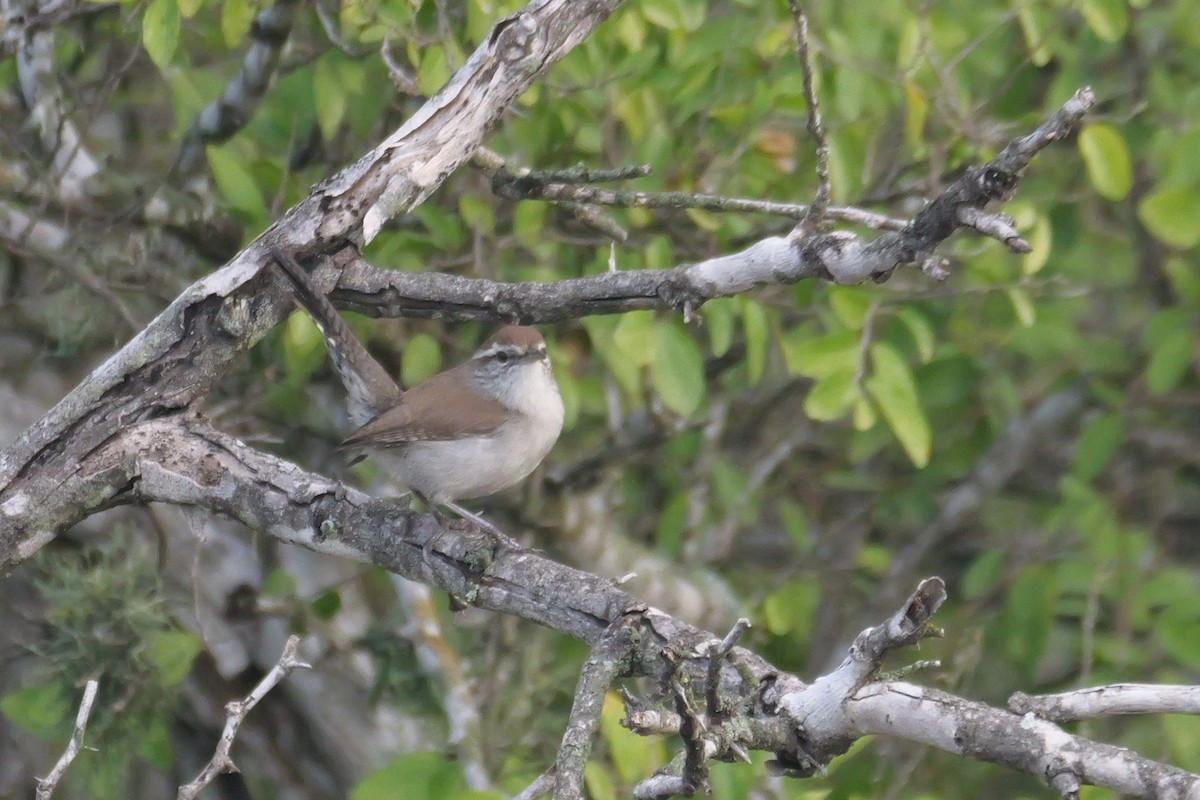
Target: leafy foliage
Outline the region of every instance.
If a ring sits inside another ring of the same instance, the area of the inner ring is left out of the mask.
[[[142,554],[125,549],[117,538],[102,545],[80,551],[40,555],[35,583],[46,604],[42,636],[30,646],[43,668],[40,682],[0,697],[0,710],[9,720],[31,734],[60,744],[70,737],[83,682],[96,677],[99,689],[88,729],[88,741],[103,750],[104,758],[84,758],[70,780],[85,782],[94,797],[117,797],[125,791],[121,788],[131,761],[135,758],[164,769],[174,762],[167,731],[180,684],[188,675],[202,645],[198,636],[176,627],[169,613],[157,569]]]
[[[606,545],[630,565],[647,550],[682,564],[701,586],[728,585],[757,622],[750,643],[785,667],[814,673],[840,658],[845,638],[882,615],[919,574],[940,573],[951,583],[953,600],[940,618],[949,638],[921,657],[945,656],[947,669],[925,677],[982,700],[1119,679],[1195,681],[1200,666],[1194,525],[1200,514],[1195,455],[1200,219],[1200,1],[1105,0],[914,4],[889,0],[871,5],[811,3],[835,200],[908,216],[963,168],[987,158],[1086,83],[1096,86],[1100,110],[1076,139],[1040,156],[1008,208],[1034,251],[1016,258],[991,241],[960,235],[946,247],[954,275],[940,286],[909,270],[880,286],[838,287],[810,281],[705,304],[690,325],[674,314],[642,311],[547,329],[569,427],[547,470],[555,475],[594,457],[590,483],[538,486],[489,510],[556,531],[539,542],[556,555],[584,560],[580,534],[541,508],[601,486],[610,521],[626,537]],[[522,98],[486,143],[518,167],[651,165],[635,187],[805,202],[812,196],[814,159],[786,2],[642,0],[630,3]],[[312,7],[300,10],[282,68],[262,105],[232,140],[206,149],[213,199],[255,235],[318,181],[377,143],[435,90],[517,0],[344,0],[323,26]],[[432,199],[384,230],[366,250],[371,261],[407,271],[442,270],[512,281],[557,280],[617,269],[665,268],[727,252],[791,225],[758,215],[689,210],[611,209],[631,237],[616,247],[562,206],[495,197],[478,170],[462,169]],[[106,98],[132,141],[108,142],[99,123],[88,143],[111,148],[110,166],[150,183],[161,181],[189,125],[237,70],[259,2],[248,0],[125,1],[59,41],[58,64],[80,98],[101,92],[119,63],[145,52]],[[159,606],[120,590],[110,566],[46,585],[62,629],[45,657],[73,666],[1,707],[37,735],[60,735],[85,663],[106,664],[102,692],[133,684],[164,703],[189,651]],[[582,648],[546,636],[469,630],[453,640],[486,686],[489,759],[501,781],[536,776],[552,756]],[[330,379],[317,330],[297,313],[249,356],[212,405],[239,409],[220,423],[274,433],[300,461],[301,439],[335,438],[336,415],[304,387]],[[825,779],[770,788],[784,795],[879,796],[882,782],[897,796],[957,797],[1041,792],[1032,781],[959,759],[866,748],[848,754]],[[95,271],[154,309],[211,265],[160,230],[134,249],[127,217],[73,217],[88,251],[118,253]],[[103,313],[80,310],[91,296],[56,272],[27,270],[14,304],[48,350],[97,356],[117,338]],[[357,332],[408,385],[463,357],[484,334],[483,326],[352,319]],[[460,770],[426,753],[401,755],[357,786],[364,799],[405,786],[406,797],[447,798],[465,792]],[[377,700],[438,699],[402,641],[375,631],[357,641],[375,657]],[[1105,738],[1197,769],[1200,747],[1194,728],[1170,719],[1105,727]],[[609,708],[603,748],[586,776],[593,797],[620,796],[644,766],[617,735]],[[723,798],[761,794],[762,766],[717,765],[713,780]],[[115,625],[113,639],[139,655],[121,667],[91,653],[86,624]],[[303,622],[345,620],[343,597],[311,597]],[[1040,424],[1048,403],[1073,392],[1084,399],[1056,424]],[[1025,440],[1012,468],[994,454]],[[391,75],[378,54],[383,44],[404,75]],[[429,702],[404,707],[434,717]],[[12,58],[0,70],[15,83]]]

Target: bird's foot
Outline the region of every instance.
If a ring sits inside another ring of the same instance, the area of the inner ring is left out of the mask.
[[[519,550],[523,549],[519,542],[509,536],[492,523],[480,516],[453,502],[447,502],[443,504],[462,518],[473,523],[491,535],[497,543],[509,549]]]

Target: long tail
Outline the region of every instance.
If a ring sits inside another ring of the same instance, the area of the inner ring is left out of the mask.
[[[401,390],[387,372],[364,347],[326,296],[316,288],[309,275],[291,254],[275,249],[270,253],[292,285],[296,299],[308,312],[323,335],[333,364],[348,393],[348,407],[352,421],[357,425],[361,425],[397,403]]]

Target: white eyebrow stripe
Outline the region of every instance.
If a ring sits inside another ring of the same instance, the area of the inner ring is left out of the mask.
[[[475,353],[475,357],[480,358],[490,357],[500,352],[505,352],[511,355],[519,355],[525,352],[520,346],[509,343],[495,343],[488,348],[479,350]]]

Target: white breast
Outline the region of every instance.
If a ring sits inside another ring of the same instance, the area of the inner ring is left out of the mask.
[[[434,502],[465,500],[489,495],[513,486],[529,475],[544,459],[561,433],[564,411],[560,394],[548,364],[534,362],[520,367],[528,372],[512,384],[512,389],[497,398],[511,410],[508,418],[492,435],[445,441],[415,442],[406,446],[391,459],[396,477]]]

